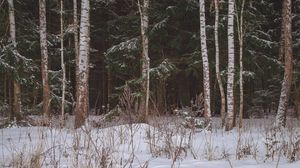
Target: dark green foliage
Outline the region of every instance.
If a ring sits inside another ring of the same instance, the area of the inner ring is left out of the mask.
[[[150,74],[151,102],[165,100],[168,107],[190,105],[190,100],[195,99],[196,95],[202,92],[202,65],[200,53],[199,20],[198,2],[191,0],[151,0],[149,12],[150,18],[150,27],[147,31],[150,41],[150,60],[151,67]],[[112,109],[117,103],[126,83],[128,84],[137,98],[143,94],[140,90],[141,74],[141,59],[140,18],[136,1],[128,1],[92,0],[91,5],[91,35],[90,104],[91,108],[101,109],[109,104]],[[245,78],[245,110],[251,110],[267,106],[278,101],[283,71],[283,64],[279,57],[281,18],[281,1],[263,0],[246,1],[244,15],[244,27],[245,31],[244,44],[244,70],[243,74]],[[33,101],[31,94],[34,90],[38,90],[36,106],[41,102],[40,50],[38,24],[38,1],[32,0],[15,1],[16,14],[17,44],[15,51],[9,40],[8,23],[8,11],[6,1],[0,4],[0,73],[21,82],[23,90],[23,105],[30,108]],[[59,12],[59,1],[53,1],[47,0],[47,25],[51,90],[53,111],[59,111],[61,90],[60,51],[59,33],[60,29]],[[67,75],[67,101],[68,110],[72,111],[75,80],[75,64],[72,17],[72,1],[65,1],[64,21],[65,21],[64,46]],[[300,56],[300,0],[294,0],[293,5],[293,23],[294,81],[295,89],[300,83]],[[219,38],[220,42],[220,68],[222,79],[226,85],[227,57],[227,2],[221,2],[220,7]],[[206,1],[207,40],[209,61],[211,70],[211,86],[216,86],[215,71],[214,25],[214,7],[212,1]],[[220,99],[217,87],[212,87],[211,91],[214,96],[212,103],[213,111],[218,112]],[[1,104],[4,104],[4,92],[8,95],[8,88],[4,91],[4,85],[0,85]],[[236,12],[240,12],[241,0],[236,0]],[[238,58],[238,39],[236,39],[236,58]],[[238,88],[238,75],[236,75],[236,88]],[[237,65],[235,73],[239,75],[239,69]],[[4,83],[4,79],[0,79],[0,83]],[[237,35],[237,26],[235,30]]]

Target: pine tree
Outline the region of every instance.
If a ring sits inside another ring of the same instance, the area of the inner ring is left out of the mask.
[[[10,115],[10,119],[12,120],[16,116],[18,121],[21,110],[21,86],[17,79],[14,79],[13,82],[14,89],[13,90],[14,99],[13,106],[13,114]],[[9,16],[10,34],[10,38],[12,43],[14,47],[14,52],[16,52],[17,43],[16,40],[16,30],[15,17],[15,13],[14,4],[13,0],[8,0],[9,12]]]

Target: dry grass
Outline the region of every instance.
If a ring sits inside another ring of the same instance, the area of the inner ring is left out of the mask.
[[[93,168],[96,167],[106,168],[124,167],[136,167],[147,168],[152,161],[148,159],[163,158],[168,158],[171,162],[173,167],[177,167],[187,157],[193,158],[199,160],[227,160],[230,164],[234,159],[239,160],[245,158],[250,158],[256,160],[257,162],[268,161],[280,162],[282,160],[293,162],[300,160],[300,141],[299,126],[297,123],[289,124],[288,128],[282,133],[272,129],[272,125],[262,120],[255,119],[245,120],[245,125],[242,129],[229,132],[224,132],[219,127],[219,123],[213,126],[214,129],[210,132],[202,131],[199,129],[189,129],[182,126],[180,118],[164,117],[156,118],[154,117],[149,120],[149,125],[143,124],[129,124],[116,127],[110,127],[103,129],[94,128],[88,124],[78,130],[52,127],[48,128],[28,128],[25,132],[20,131],[20,135],[14,136],[9,140],[4,138],[3,141],[6,149],[10,155],[5,157],[0,157],[0,167],[14,167],[18,168],[37,167],[59,167],[63,166]],[[145,160],[140,160],[138,152],[141,150],[148,152],[150,158]],[[140,145],[144,142],[148,143],[145,147]],[[225,144],[232,141],[232,146]],[[34,136],[31,132],[37,132]]]

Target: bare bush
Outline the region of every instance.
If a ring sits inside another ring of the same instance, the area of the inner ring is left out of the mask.
[[[258,143],[250,134],[249,136],[245,135],[238,135],[241,136],[240,139],[237,144],[236,153],[236,159],[240,160],[241,159],[246,157],[251,156],[255,159],[257,159],[258,147]]]

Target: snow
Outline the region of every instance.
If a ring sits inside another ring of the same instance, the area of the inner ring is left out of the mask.
[[[250,153],[244,154],[240,160],[236,159],[239,130],[235,129],[228,132],[224,132],[219,123],[220,119],[213,118],[213,129],[212,133],[200,130],[195,130],[187,129],[181,126],[178,118],[166,118],[159,121],[153,121],[151,125],[145,124],[132,124],[121,125],[104,128],[93,128],[89,125],[76,130],[44,127],[24,127],[6,128],[0,130],[0,167],[34,167],[37,157],[39,161],[38,164],[42,167],[100,167],[100,165],[106,165],[114,168],[129,167],[140,168],[138,167],[163,168],[177,167],[184,168],[196,168],[200,167],[211,168],[232,168],[271,168],[276,167],[279,155],[275,155],[274,159],[266,159],[266,149],[265,145],[267,130],[272,126],[274,119],[252,119],[246,120],[244,128],[240,130],[240,142],[241,146],[250,146]],[[282,155],[279,161],[279,168],[300,168],[300,161],[290,163],[286,157]],[[294,127],[285,135],[290,136],[292,132],[295,136],[299,135],[299,122],[289,119],[289,124]],[[75,157],[78,156],[78,164]]]

